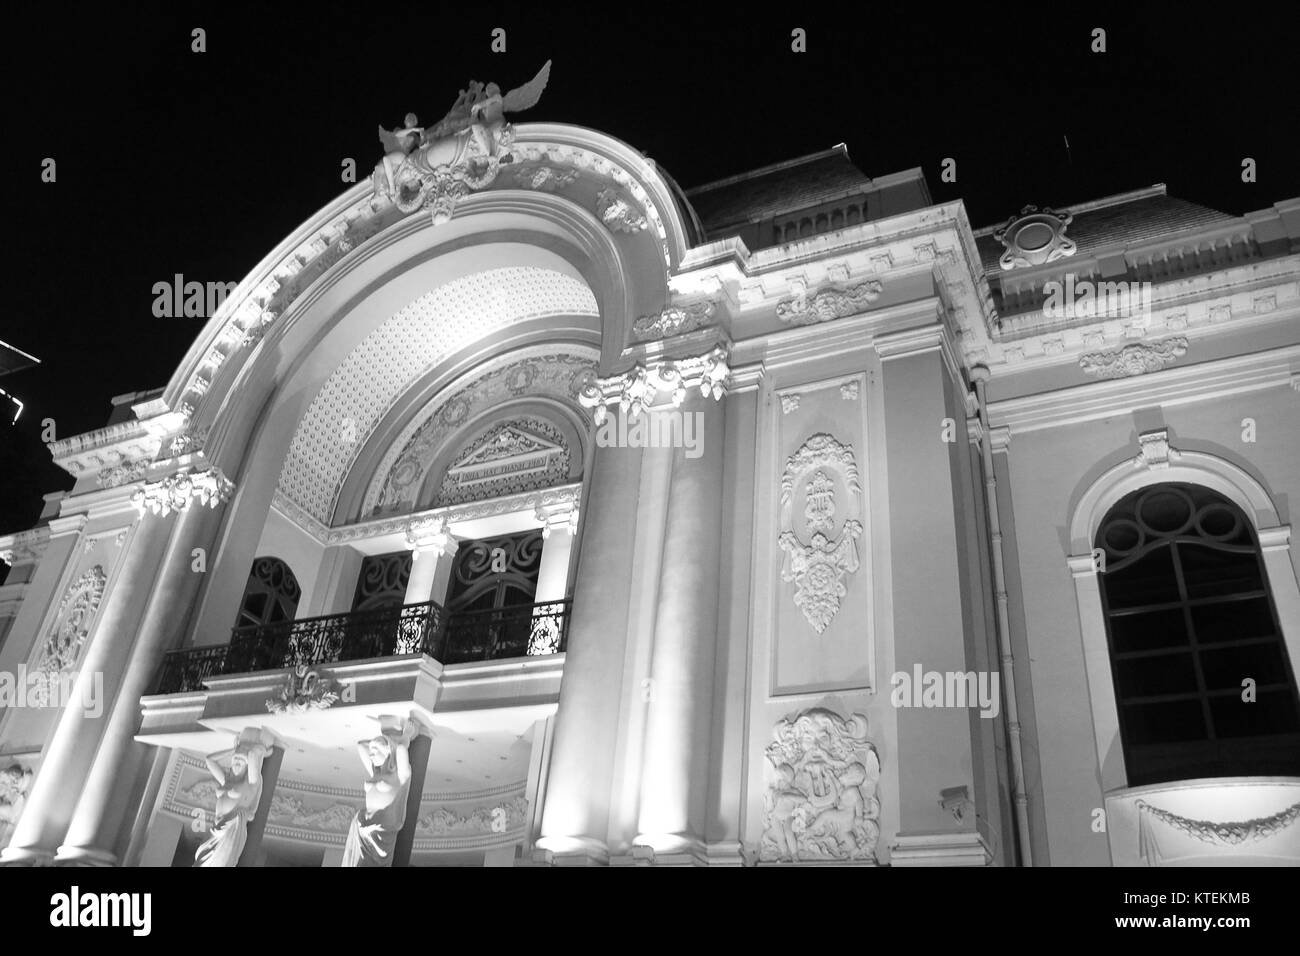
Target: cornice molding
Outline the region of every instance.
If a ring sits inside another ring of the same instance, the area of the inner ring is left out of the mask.
[[[467,521],[518,513],[525,513],[535,518],[538,509],[558,512],[568,508],[577,509],[581,496],[582,483],[571,483],[544,490],[527,492],[489,500],[442,507],[400,515],[380,517],[334,528],[326,527],[277,490],[271,506],[285,518],[322,546],[331,547],[395,534],[410,535],[418,542],[425,533]]]
[[[1300,361],[1300,345],[1164,369],[1154,374],[1092,382],[1033,395],[990,402],[988,410],[990,421],[1017,433],[1089,421],[1155,405],[1170,406],[1213,399],[1239,393],[1290,385],[1292,370]]]

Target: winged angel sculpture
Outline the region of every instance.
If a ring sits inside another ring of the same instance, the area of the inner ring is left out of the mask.
[[[514,127],[506,121],[505,114],[527,110],[538,102],[549,78],[551,63],[549,59],[531,81],[503,95],[496,84],[473,81],[461,92],[446,116],[433,127],[421,128],[415,114],[407,113],[403,127],[389,131],[380,126],[378,135],[386,150],[371,179],[377,196],[390,198],[404,214],[429,207],[435,226],[450,220],[456,202],[472,191],[484,188],[494,181],[502,164],[511,162],[509,150],[514,138]]]

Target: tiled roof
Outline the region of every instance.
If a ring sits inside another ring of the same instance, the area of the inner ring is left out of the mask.
[[[1074,217],[1064,234],[1077,244],[1076,256],[1087,256],[1101,249],[1118,245],[1132,245],[1204,226],[1233,221],[1236,217],[1165,194],[1165,186],[1159,186],[1106,200],[1069,207]],[[998,261],[1005,249],[993,234],[1005,221],[978,231],[977,241],[984,269],[990,273],[1002,272]]]
[[[762,220],[811,207],[871,189],[871,180],[852,163],[843,144],[827,150],[686,190],[686,195],[707,231],[715,233],[730,226]]]

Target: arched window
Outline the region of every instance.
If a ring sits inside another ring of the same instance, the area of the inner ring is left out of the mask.
[[[287,564],[279,559],[271,557],[261,557],[254,560],[246,585],[235,627],[256,626],[294,620],[301,590],[295,576]]]
[[[399,607],[404,604],[412,566],[412,553],[408,551],[400,551],[382,555],[366,556],[363,560],[352,605],[352,611],[368,611],[382,608]]]
[[[1140,488],[1117,501],[1101,523],[1094,543],[1105,555],[1101,592],[1129,786],[1203,777],[1300,774],[1300,701],[1252,523],[1235,503],[1206,487],[1184,483],[1165,483]]]

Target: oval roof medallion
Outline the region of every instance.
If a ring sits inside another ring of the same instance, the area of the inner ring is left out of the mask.
[[[1011,217],[1006,224],[993,235],[1006,249],[999,260],[1002,270],[1010,270],[1017,267],[1042,265],[1074,254],[1077,247],[1073,240],[1066,237],[1065,232],[1073,217],[1069,212],[1058,213],[1046,207],[1040,211],[1037,206],[1029,205],[1023,208],[1020,215]]]

